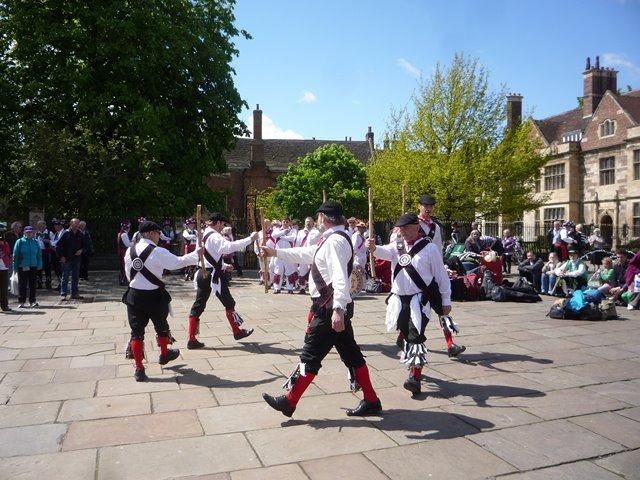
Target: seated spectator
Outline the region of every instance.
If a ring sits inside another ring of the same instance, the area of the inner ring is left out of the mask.
[[[526,255],[528,257],[518,265],[518,269],[519,275],[525,278],[532,283],[537,292],[540,292],[542,288],[541,285],[542,270],[545,263],[532,251],[528,251]]]
[[[636,310],[640,309],[640,290],[635,283],[635,278],[640,272],[640,250],[632,258],[628,263],[625,274],[625,286],[627,291],[622,298],[627,304],[627,308],[630,310]]]
[[[625,278],[626,273],[629,263],[628,254],[626,250],[621,248],[616,251],[616,260],[613,267],[614,271],[614,275],[611,281],[612,287],[609,292],[617,301],[621,300],[621,295],[627,291],[628,287]]]
[[[613,268],[613,261],[611,257],[606,257],[602,259],[602,265],[595,274],[600,283],[598,290],[600,292],[605,296],[608,295],[613,285],[615,276],[615,272]]]
[[[588,279],[587,269],[583,262],[579,258],[578,248],[574,246],[568,249],[569,260],[565,262],[559,267],[555,271],[556,276],[560,278],[562,291],[565,295],[569,295],[573,290],[587,287]],[[556,287],[556,294],[558,291]]]
[[[548,261],[543,265],[541,273],[541,288],[540,293],[544,295],[552,295],[554,294],[553,290],[555,286],[557,281],[557,277],[555,275],[555,271],[560,265],[560,260],[555,252],[551,252],[548,257]]]

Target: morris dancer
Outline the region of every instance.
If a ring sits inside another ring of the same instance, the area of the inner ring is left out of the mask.
[[[434,299],[430,298],[431,291],[427,286],[434,280],[441,286],[440,299],[442,315],[441,320],[444,329],[457,332],[457,327],[449,315],[451,311],[451,295],[450,282],[442,260],[440,248],[419,233],[421,229],[417,215],[412,212],[401,216],[395,224],[400,230],[401,236],[396,243],[377,247],[373,238],[367,241],[368,248],[378,258],[392,262],[393,278],[391,293],[387,304],[386,324],[389,331],[399,329],[404,339],[403,352],[401,361],[409,367],[410,374],[403,387],[414,395],[421,393],[421,384],[422,368],[427,362],[427,350],[424,344],[426,340],[424,333],[431,314],[431,303]]]
[[[261,251],[263,255],[274,256],[292,262],[311,264],[311,276],[309,284],[312,306],[307,318],[308,324],[299,365],[284,385],[291,390],[285,395],[275,397],[264,393],[263,398],[271,407],[288,417],[292,416],[301,397],[320,370],[322,361],[334,346],[337,350],[343,363],[355,373],[355,377],[364,394],[364,398],[357,407],[346,411],[348,416],[365,416],[379,413],[382,409],[381,403],[371,383],[367,364],[355,339],[351,322],[353,314],[353,302],[349,294],[350,286],[349,278],[353,263],[353,250],[350,238],[344,228],[345,221],[342,206],[334,201],[327,201],[318,208],[318,225],[324,227],[323,235],[316,246],[295,247],[288,249],[275,249],[262,246]]]
[[[208,273],[207,278],[203,278],[202,269],[198,270],[195,280],[197,287],[196,298],[191,308],[188,320],[188,331],[189,339],[187,345],[187,349],[200,349],[206,345],[196,339],[199,329],[200,318],[206,307],[208,299],[213,291],[226,310],[226,317],[233,332],[234,340],[240,340],[252,334],[254,329],[240,329],[244,319],[235,311],[236,303],[229,289],[229,279],[223,272],[233,269],[231,265],[224,264],[222,256],[243,249],[258,239],[258,233],[254,232],[246,238],[230,242],[225,239],[220,233],[227,222],[226,218],[220,213],[214,213],[210,215],[203,237],[205,266]]]

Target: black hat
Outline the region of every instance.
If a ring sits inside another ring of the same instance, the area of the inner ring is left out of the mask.
[[[52,225],[60,225],[64,226],[65,222],[64,219],[53,219],[52,223],[54,224]]]
[[[424,205],[435,205],[436,201],[434,197],[428,194],[424,194],[426,195],[422,195],[419,199],[419,204]]]
[[[215,223],[219,221],[224,222],[225,222],[226,224],[227,220],[224,215],[220,213],[214,212],[209,216],[209,220]]]
[[[316,213],[323,213],[332,216],[343,216],[343,208],[341,204],[332,200],[330,200],[325,202],[317,209]]]
[[[419,224],[418,216],[414,213],[407,213],[399,217],[394,226],[396,227],[400,227],[408,225],[417,224],[415,225]]]
[[[568,253],[574,253],[578,254],[579,252],[578,248],[575,246],[569,246],[568,249]]]
[[[139,232],[141,233],[145,233],[155,231],[160,231],[162,230],[160,226],[156,223],[152,221],[145,220],[140,224],[139,228]]]

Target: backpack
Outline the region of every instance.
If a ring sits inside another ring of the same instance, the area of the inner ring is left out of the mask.
[[[483,279],[480,288],[479,296],[480,300],[491,300],[491,293],[496,286],[496,285],[493,279],[493,273],[490,269],[486,269],[483,275]]]
[[[451,279],[451,301],[464,301],[464,289],[465,291],[464,282],[462,277],[456,277]]]
[[[558,300],[553,303],[547,315],[549,317],[553,319],[565,319],[565,311],[564,307],[568,299],[563,298]]]
[[[381,280],[372,278],[369,278],[365,283],[364,290],[368,293],[373,293],[377,294],[380,293],[384,293],[383,285]]]
[[[480,281],[478,275],[474,273],[468,273],[462,277],[464,284],[464,301],[478,301],[480,297]]]
[[[602,300],[598,306],[602,314],[602,319],[605,320],[614,319],[618,318],[618,316],[616,308],[615,301],[612,299],[607,298],[607,299]]]

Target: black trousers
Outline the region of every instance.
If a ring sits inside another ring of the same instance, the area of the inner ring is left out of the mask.
[[[202,269],[199,269],[196,274],[196,278],[197,290],[196,297],[190,311],[190,315],[200,318],[206,307],[212,291],[211,280],[212,269],[207,269],[208,274],[206,279],[203,279],[202,274]],[[219,281],[221,286],[220,292],[215,295],[227,310],[235,308],[236,303],[230,292],[228,276],[223,273]]]
[[[25,303],[27,298],[27,289],[28,291],[29,303],[36,303],[37,268],[33,267],[26,271],[19,269],[18,273],[19,287],[19,291],[18,300],[20,304]]]
[[[131,330],[131,339],[144,340],[145,330],[150,320],[153,323],[156,334],[160,337],[164,337],[169,336],[169,325],[167,319],[169,311],[169,302],[159,289],[151,290],[141,290],[129,288],[123,297],[123,301],[127,306],[128,319]]]
[[[351,320],[353,313],[353,304],[352,302],[345,313],[345,330],[339,333],[333,330],[331,318],[333,313],[333,309],[323,307],[318,309],[313,306],[311,311],[313,316],[309,324],[300,358],[301,363],[305,364],[306,371],[315,375],[320,371],[322,361],[334,346],[339,354],[342,361],[347,367],[357,369],[366,363],[359,347],[355,340]]]

